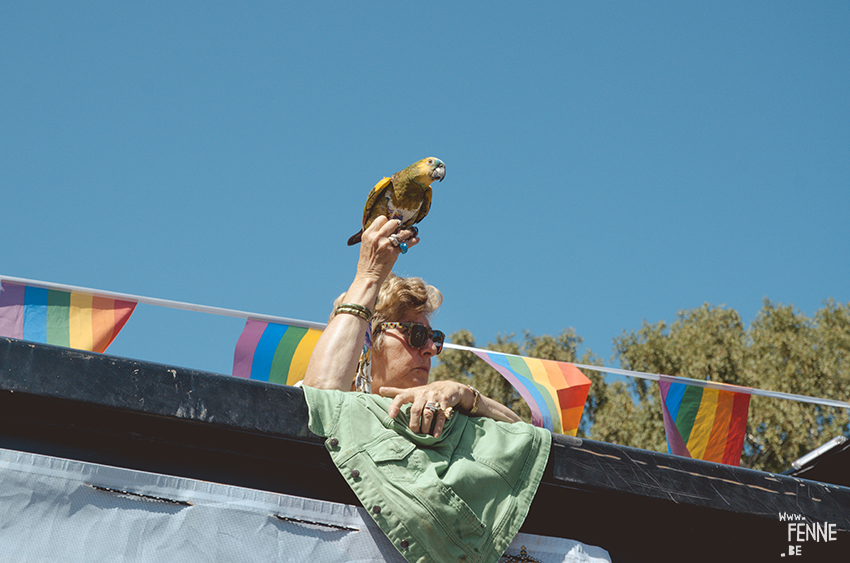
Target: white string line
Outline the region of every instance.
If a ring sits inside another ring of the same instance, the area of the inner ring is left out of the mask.
[[[87,294],[175,309],[275,323],[305,328],[323,330],[327,324],[262,314],[251,313],[230,309],[193,304],[175,301],[93,289],[0,275],[0,279],[14,283],[49,289]],[[646,373],[609,367],[578,364],[574,363],[577,368],[656,381],[665,380],[706,388],[733,391],[748,394],[776,398],[840,408],[850,408],[850,403],[840,401],[731,385],[680,377]],[[512,354],[454,344],[446,342],[444,348],[508,356]]]
[[[306,328],[313,328],[322,330],[326,327],[326,323],[318,323],[262,314],[251,313],[235,310],[187,303],[128,294],[105,291],[40,281],[4,276],[0,275],[0,279],[14,283],[49,289],[95,295],[116,299],[163,307],[224,316],[270,322]]]
[[[800,395],[720,383],[659,374],[652,374],[622,369],[573,363],[573,365],[581,369],[592,370],[612,374],[657,381],[666,381],[686,384],[699,387],[729,391],[746,394],[776,398],[840,408],[850,408],[850,403],[835,400],[811,397]],[[497,354],[505,356],[517,356],[512,354],[453,344],[445,343],[443,348],[448,348],[473,352],[483,352],[489,354]]]

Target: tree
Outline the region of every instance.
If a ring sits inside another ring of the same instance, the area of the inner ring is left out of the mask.
[[[680,311],[675,322],[669,328],[663,321],[653,325],[646,323],[636,332],[625,333],[614,340],[616,355],[624,369],[655,374],[677,375],[690,378],[740,384],[745,336],[742,321],[736,311],[705,305],[691,311]],[[590,437],[594,439],[658,451],[667,451],[659,390],[656,382],[630,377],[626,382],[617,382],[607,393],[612,397],[607,407],[598,412]],[[633,406],[628,403],[633,397],[637,403]],[[630,412],[628,417],[623,417],[622,412]]]
[[[755,387],[789,393],[848,401],[850,381],[847,365],[850,354],[850,304],[841,307],[830,301],[811,320],[791,306],[781,307],[766,299],[750,330],[750,344],[744,370],[746,384]],[[833,437],[847,433],[848,410],[754,396],[751,402],[745,458],[750,467],[774,471],[787,470],[792,462]]]
[[[639,331],[626,333],[615,339],[616,355],[625,369],[714,381],[802,395],[848,400],[848,365],[850,354],[850,306],[840,306],[830,302],[810,320],[791,306],[777,308],[767,299],[749,330],[745,331],[738,314],[733,310],[708,305],[689,311],[680,311],[675,322],[668,328],[664,322],[652,325],[645,323]],[[791,462],[837,435],[847,433],[848,411],[787,400],[753,396],[751,400],[747,435],[741,465],[756,469],[779,472],[789,469]],[[658,386],[645,380],[632,380],[624,387],[639,400],[631,416],[625,420],[614,408],[598,412],[591,438],[660,451],[666,450]]]

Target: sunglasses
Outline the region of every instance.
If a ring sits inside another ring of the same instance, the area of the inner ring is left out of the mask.
[[[437,349],[438,355],[442,350],[445,339],[445,334],[438,330],[434,330],[420,323],[408,322],[381,322],[378,327],[387,328],[395,328],[407,333],[407,342],[411,347],[419,349],[426,345],[429,339],[433,342]]]

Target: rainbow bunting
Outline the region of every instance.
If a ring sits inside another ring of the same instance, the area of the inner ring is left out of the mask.
[[[472,351],[508,380],[530,407],[532,414],[532,423],[554,432],[575,436],[577,431],[591,382],[578,368],[569,363],[538,359],[478,350]]]
[[[678,455],[737,466],[740,462],[746,427],[750,398],[750,394],[701,387],[662,379],[658,382],[662,400],[663,417],[669,452]]]
[[[232,375],[240,377],[283,384],[292,385],[303,379],[313,349],[322,331],[314,328],[305,328],[248,319],[236,345]]]
[[[8,337],[102,353],[115,338],[134,310],[136,303],[83,293],[62,291],[2,281],[0,285],[0,336]]]

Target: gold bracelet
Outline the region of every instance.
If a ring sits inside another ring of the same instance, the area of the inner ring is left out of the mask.
[[[473,391],[474,395],[473,405],[468,414],[468,416],[475,416],[478,410],[481,395],[479,391],[471,385],[467,385],[468,388]]]
[[[355,304],[344,303],[339,305],[335,310],[334,315],[342,313],[349,314],[356,316],[367,322],[370,321],[372,314],[370,310],[365,307]]]
[[[373,315],[371,310],[365,306],[355,303],[341,303],[337,308],[341,307],[348,308],[358,310],[366,314],[370,319]]]

